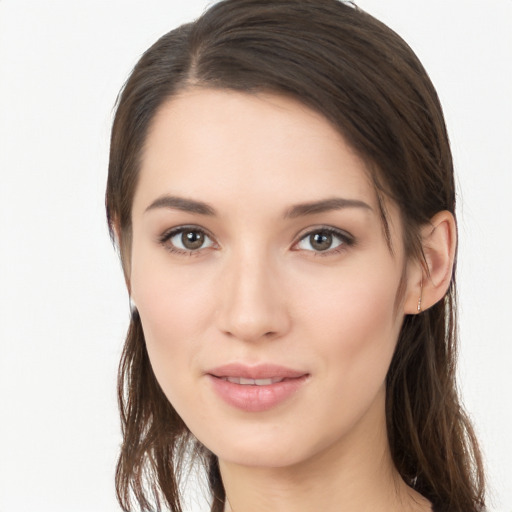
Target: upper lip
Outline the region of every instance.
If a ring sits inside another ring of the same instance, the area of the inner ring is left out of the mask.
[[[206,373],[219,378],[226,377],[237,377],[249,379],[294,378],[298,378],[309,374],[307,372],[301,371],[278,365],[272,364],[268,364],[248,365],[240,363],[230,363],[210,369]]]

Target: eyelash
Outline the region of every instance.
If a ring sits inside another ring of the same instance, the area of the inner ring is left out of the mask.
[[[172,244],[168,243],[173,237],[181,233],[190,232],[199,233],[204,235],[213,241],[213,237],[209,235],[209,233],[203,229],[196,226],[179,226],[181,227],[174,228],[165,232],[159,237],[159,241],[161,245],[163,245],[165,249],[172,253],[180,255],[192,256],[196,256],[200,254],[205,248],[201,248],[196,250],[184,250],[178,248]]]
[[[335,255],[340,253],[346,251],[348,247],[353,247],[356,242],[354,238],[346,232],[332,227],[322,226],[323,227],[313,228],[301,236],[294,246],[311,236],[318,233],[330,235],[339,239],[341,243],[333,249],[328,249],[324,251],[306,251],[311,253],[316,257],[325,257]]]
[[[324,226],[312,229],[302,235],[294,245],[295,246],[312,235],[320,233],[330,235],[339,239],[341,243],[333,249],[329,249],[322,251],[306,250],[316,256],[325,257],[340,253],[355,245],[356,241],[351,235],[341,230],[331,227]],[[201,248],[194,250],[185,250],[177,248],[175,245],[167,243],[175,236],[188,231],[202,234],[207,237],[212,241],[212,246],[216,245],[213,238],[209,233],[202,228],[194,226],[181,226],[164,232],[159,238],[159,242],[168,251],[175,254],[190,256],[198,256],[203,250],[212,247]]]

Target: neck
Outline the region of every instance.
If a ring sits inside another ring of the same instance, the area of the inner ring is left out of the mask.
[[[326,512],[362,512],[366,511],[393,512],[426,512],[431,510],[430,503],[418,493],[406,485],[393,465],[385,428],[384,399],[373,413],[382,418],[379,428],[375,428],[375,417],[363,418],[351,434],[308,459],[292,466],[282,467],[264,467],[244,466],[220,459],[219,465],[227,499],[226,512],[259,512],[263,511],[282,512],[308,512],[315,510]]]

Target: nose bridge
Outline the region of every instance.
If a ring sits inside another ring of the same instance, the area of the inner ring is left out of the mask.
[[[219,316],[219,327],[225,333],[243,341],[255,341],[263,338],[276,337],[285,333],[289,326],[289,321],[285,298],[279,285],[280,279],[278,266],[270,254],[264,248],[246,244],[232,251],[231,257],[226,260],[222,278],[221,303],[221,310]]]

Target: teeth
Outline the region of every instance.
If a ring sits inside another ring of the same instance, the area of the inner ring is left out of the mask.
[[[282,378],[278,378],[256,379],[243,378],[231,377],[226,377],[223,379],[233,383],[243,385],[254,385],[261,386],[270,385],[285,380]]]

